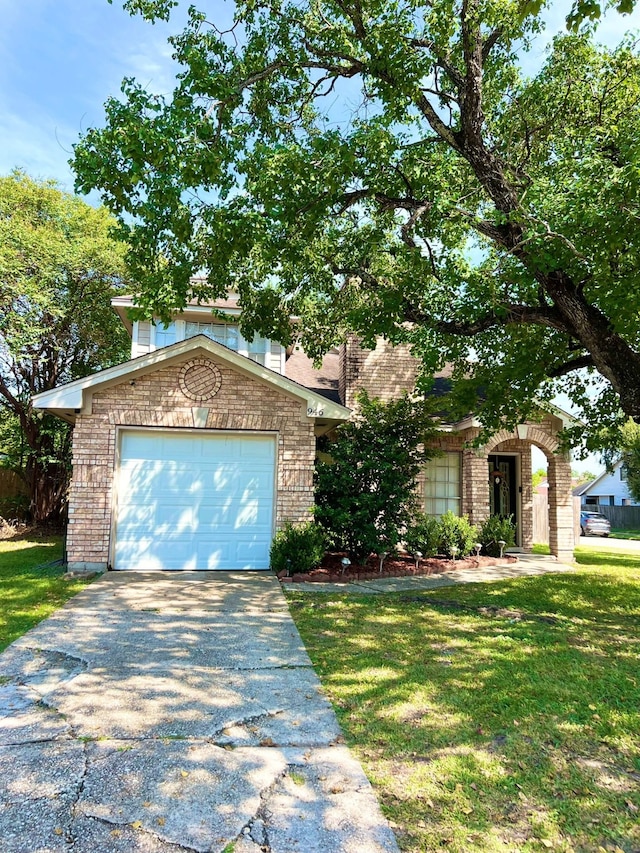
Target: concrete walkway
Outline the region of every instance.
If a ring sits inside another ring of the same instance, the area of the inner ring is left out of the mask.
[[[215,853],[379,853],[399,850],[362,769],[346,749],[334,713],[324,696],[285,603],[278,582],[270,574],[210,573],[158,574],[108,573],[0,655],[0,850],[5,853],[173,853],[188,851]]]
[[[557,561],[555,557],[527,554],[517,554],[518,562],[505,565],[496,565],[479,568],[444,572],[436,575],[395,578],[381,578],[377,580],[359,580],[346,583],[293,583],[288,588],[292,591],[336,593],[347,593],[363,595],[407,591],[429,590],[464,583],[473,583],[511,579],[528,576],[542,575],[547,573],[570,572],[575,570],[573,566]]]

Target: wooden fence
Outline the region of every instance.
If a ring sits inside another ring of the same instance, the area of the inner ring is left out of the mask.
[[[12,470],[0,468],[0,500],[15,498],[29,493],[26,485],[22,479]]]
[[[546,495],[533,494],[533,540],[534,544],[549,544],[549,520],[548,499]],[[576,545],[579,541],[580,533],[580,498],[575,496],[573,500],[574,506],[574,534]]]
[[[549,525],[548,500],[546,494],[533,494],[533,542],[536,544],[549,544]]]
[[[595,505],[582,506],[582,510],[593,511],[598,512],[606,516],[609,520],[613,528],[626,529],[640,529],[640,506],[617,506]]]

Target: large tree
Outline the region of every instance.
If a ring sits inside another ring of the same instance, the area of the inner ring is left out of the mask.
[[[63,511],[70,458],[70,425],[32,409],[32,396],[127,358],[127,334],[110,306],[110,298],[122,288],[125,270],[123,246],[108,234],[114,222],[105,209],[95,209],[78,198],[61,191],[53,182],[36,182],[23,173],[17,172],[0,179],[0,420],[0,448],[6,459],[26,480],[31,494],[31,512],[36,522],[60,522]]]
[[[138,300],[142,310],[166,316],[188,299],[191,273],[206,270],[210,278],[195,291],[202,298],[221,295],[229,286],[241,294],[245,325],[286,340],[292,333],[288,317],[296,313],[306,348],[316,355],[352,330],[371,342],[377,334],[412,344],[427,377],[446,362],[455,363],[455,407],[478,410],[488,428],[514,423],[563,387],[593,427],[592,447],[622,415],[640,418],[640,228],[640,59],[631,38],[614,50],[597,47],[586,29],[556,37],[535,75],[526,50],[545,36],[540,4],[503,0],[237,0],[234,27],[226,32],[193,8],[185,31],[171,39],[181,71],[171,98],[148,93],[132,79],[124,81],[122,98],[108,100],[106,127],[89,131],[74,149],[79,189],[97,188],[122,221],[139,282]],[[166,16],[173,2],[130,0],[125,6],[150,18]],[[597,4],[578,2],[574,9],[574,25]]]

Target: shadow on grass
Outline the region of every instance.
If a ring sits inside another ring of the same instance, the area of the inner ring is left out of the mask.
[[[421,603],[419,595],[331,599],[295,598],[293,612],[311,656],[336,707],[342,725],[378,787],[389,816],[398,825],[403,847],[414,852],[445,848],[452,851],[539,850],[547,843],[559,850],[637,850],[640,839],[637,816],[640,769],[640,685],[638,676],[640,585],[631,578],[582,573],[442,589],[443,604]],[[535,614],[554,613],[554,624],[488,612],[461,613],[447,608],[448,600],[479,608],[503,607]]]
[[[62,577],[65,570],[60,561],[62,554],[62,540],[59,535],[34,541],[22,539],[0,540],[0,596],[2,603],[0,610],[0,651],[32,627],[50,614],[84,586],[84,581],[67,582]]]

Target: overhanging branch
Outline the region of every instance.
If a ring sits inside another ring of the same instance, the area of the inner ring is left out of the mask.
[[[570,360],[548,372],[549,378],[558,378],[583,368],[594,367],[593,359],[591,355],[584,355]]]
[[[560,331],[567,331],[566,327],[559,314],[554,308],[514,304],[505,304],[499,312],[493,311],[473,320],[441,320],[407,303],[405,309],[405,319],[409,322],[421,324],[440,333],[462,337],[472,337],[494,328],[528,324],[540,325]]]

